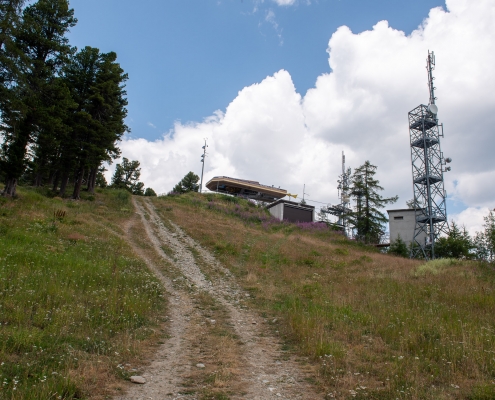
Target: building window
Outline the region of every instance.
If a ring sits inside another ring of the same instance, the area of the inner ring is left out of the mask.
[[[403,216],[396,216],[395,215],[394,220],[403,220]]]

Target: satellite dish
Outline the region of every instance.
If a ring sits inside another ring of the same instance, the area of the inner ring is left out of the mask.
[[[438,112],[438,108],[435,104],[431,104],[428,106],[428,110],[433,114],[436,115]]]

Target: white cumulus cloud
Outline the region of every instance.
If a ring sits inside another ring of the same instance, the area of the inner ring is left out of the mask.
[[[445,137],[441,143],[445,155],[453,158],[452,171],[445,174],[447,193],[477,212],[495,207],[495,170],[493,164],[495,113],[495,75],[493,71],[495,34],[495,3],[491,0],[447,0],[447,9],[433,8],[420,27],[409,35],[392,27],[385,21],[380,21],[369,31],[354,33],[347,27],[340,27],[328,41],[329,72],[316,78],[315,86],[303,96],[296,91],[289,72],[282,69],[262,81],[241,90],[225,111],[218,111],[201,122],[176,123],[172,130],[156,141],[127,138],[121,144],[123,156],[141,161],[142,180],[158,192],[167,192],[190,170],[199,174],[201,170],[200,156],[204,138],[208,138],[208,155],[205,166],[205,181],[219,174],[257,180],[265,184],[279,186],[301,195],[304,182],[311,199],[331,203],[337,203],[336,179],[339,173],[341,152],[345,151],[348,165],[355,168],[367,160],[378,166],[378,178],[386,189],[384,196],[400,195],[399,208],[412,196],[412,186],[407,112],[429,99],[425,66],[428,50],[435,50],[437,65],[434,73],[440,121],[444,123]],[[470,229],[471,220],[466,212],[455,217]],[[294,1],[278,0],[288,5]]]
[[[476,232],[483,232],[485,223],[484,218],[488,216],[490,209],[484,207],[478,208],[470,207],[457,214],[453,214],[449,217],[458,224],[460,228],[465,227],[468,231],[471,236],[474,236]]]
[[[295,4],[296,2],[296,0],[273,0],[277,5],[282,6],[290,6]]]

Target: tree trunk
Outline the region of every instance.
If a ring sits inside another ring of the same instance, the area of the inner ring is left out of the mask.
[[[25,164],[24,159],[27,151],[27,147],[31,137],[29,129],[33,117],[29,116],[21,124],[21,126],[18,130],[15,139],[7,148],[4,154],[6,174],[6,185],[2,194],[4,196],[16,196],[16,187],[19,179],[25,170]]]
[[[62,175],[62,178],[60,191],[59,195],[60,197],[64,197],[65,195],[65,193],[69,179],[69,175],[68,171],[64,171]]]
[[[52,179],[53,179],[53,186],[52,191],[55,192],[57,191],[58,186],[60,179],[60,170],[57,169]]]
[[[37,172],[35,177],[34,184],[35,187],[39,187],[42,186],[42,172],[40,171],[38,172]]]
[[[88,171],[84,168],[82,173],[81,182],[81,186],[87,182],[86,176]]]
[[[88,176],[87,187],[88,192],[94,195],[96,176],[97,172],[97,168],[91,168]]]
[[[15,197],[16,195],[17,178],[7,178],[4,190],[2,193],[2,196],[9,197]]]
[[[82,165],[79,169],[77,178],[76,179],[73,192],[72,199],[77,200],[81,199],[80,198],[80,192],[83,181],[84,174],[85,170],[83,166]]]
[[[48,182],[47,180],[48,185],[52,185],[54,181],[56,171],[52,169],[51,168],[48,176]]]

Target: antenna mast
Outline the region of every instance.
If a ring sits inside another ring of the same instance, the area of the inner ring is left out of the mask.
[[[204,166],[206,155],[207,141],[206,137],[204,140],[205,145],[201,148],[204,150],[202,155],[201,156],[202,169],[201,176],[201,181],[199,190],[201,194],[202,192],[203,182]],[[217,190],[218,192],[218,187]]]
[[[443,135],[443,125],[438,123],[437,113],[438,109],[435,103],[433,71],[435,67],[435,57],[433,52],[428,52],[427,65],[429,96],[429,102],[428,106],[422,104],[408,113],[410,137],[411,155],[415,214],[415,230],[412,244],[411,257],[421,256],[427,259],[435,259],[435,242],[442,232],[448,233],[446,202],[443,173],[450,170],[450,167],[445,167],[446,163],[452,162],[450,158],[444,158],[440,145],[440,139]]]
[[[337,216],[338,220],[337,224],[342,226],[345,234],[348,238],[352,238],[352,229],[347,218],[352,211],[350,208],[350,185],[351,167],[346,170],[345,163],[345,155],[342,151],[342,173],[339,177],[338,182],[338,195],[340,199],[340,204],[336,205],[329,204],[327,207],[322,207],[321,212]]]
[[[434,79],[432,71],[435,69],[435,58],[433,50],[430,54],[430,52],[428,52],[427,64],[428,78],[429,96],[430,94],[429,101],[429,105],[435,105],[436,96],[435,98],[434,93],[435,88],[433,83]]]

